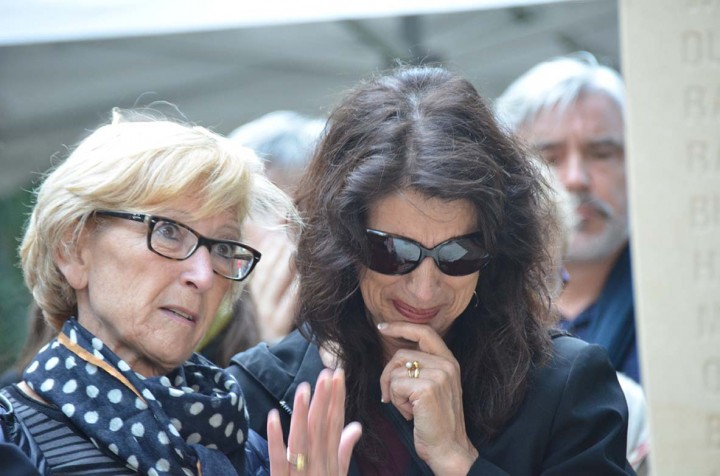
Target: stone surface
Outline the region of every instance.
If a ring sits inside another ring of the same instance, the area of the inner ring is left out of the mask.
[[[632,244],[639,340],[642,358],[643,383],[648,395],[652,445],[651,470],[655,476],[674,475],[720,476],[720,0],[620,0],[621,58],[628,89],[627,153],[631,215]]]

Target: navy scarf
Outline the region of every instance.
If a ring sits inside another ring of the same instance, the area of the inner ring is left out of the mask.
[[[106,346],[72,318],[67,321],[58,337],[41,349],[22,376],[27,384],[45,400],[61,409],[68,419],[101,450],[115,457],[129,469],[148,475],[161,475],[242,474],[244,466],[244,445],[248,429],[247,414],[240,386],[234,378],[199,355],[194,355],[184,364],[167,375],[147,378],[135,372]]]

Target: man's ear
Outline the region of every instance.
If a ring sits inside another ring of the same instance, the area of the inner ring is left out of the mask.
[[[54,255],[55,263],[71,287],[77,291],[84,289],[88,283],[88,264],[89,254],[87,249],[88,236],[89,232],[86,224],[78,236],[75,237],[74,228],[69,229],[66,233],[61,246],[55,251]]]

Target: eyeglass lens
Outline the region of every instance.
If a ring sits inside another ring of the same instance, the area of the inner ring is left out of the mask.
[[[196,248],[202,244],[203,239],[192,230],[181,224],[170,221],[160,219],[155,221],[150,237],[149,243],[152,250],[165,257],[180,260],[186,259],[195,252]],[[247,276],[253,268],[255,259],[252,253],[243,247],[234,243],[204,239],[209,245],[212,267],[218,274],[233,279],[241,279]]]

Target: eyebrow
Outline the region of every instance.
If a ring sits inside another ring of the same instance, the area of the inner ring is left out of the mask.
[[[242,241],[241,230],[241,225],[235,222],[232,223],[225,224],[215,231],[212,236],[208,235],[203,235],[211,238],[224,235],[229,236],[225,238],[217,238],[223,240],[238,241]],[[191,227],[191,228],[195,229],[194,224],[189,224],[188,221],[192,222],[193,218],[190,213],[176,209],[168,209],[168,211],[153,215],[166,217]]]
[[[592,140],[587,142],[587,145],[591,147],[604,146],[611,146],[620,149],[624,149],[624,141],[619,141],[615,139],[611,138],[605,138],[607,139]]]
[[[587,141],[582,144],[585,146],[593,147],[604,146],[612,146],[620,149],[624,149],[624,142],[613,138],[601,138]],[[565,141],[555,141],[553,142],[536,142],[530,145],[537,150],[547,150],[561,147]]]

